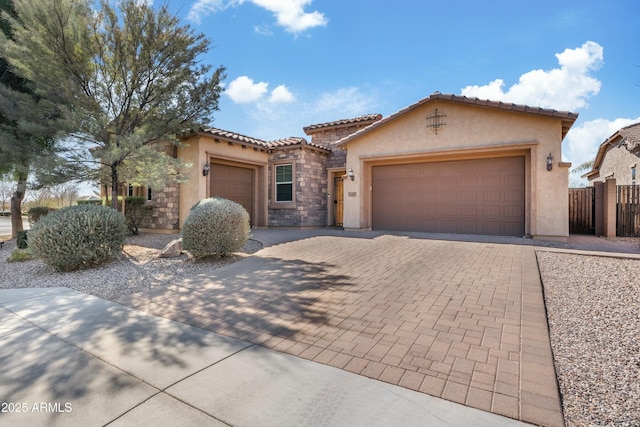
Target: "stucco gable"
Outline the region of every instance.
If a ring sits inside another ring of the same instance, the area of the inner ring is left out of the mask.
[[[591,170],[582,176],[584,178],[592,179],[597,177],[607,154],[612,148],[619,148],[623,146],[630,152],[630,154],[640,155],[640,123],[636,123],[622,128],[617,131],[601,144],[594,160],[594,163]]]
[[[428,103],[438,101],[457,103],[474,106],[480,108],[494,109],[504,111],[508,111],[525,114],[556,118],[562,122],[562,140],[577,118],[579,114],[570,112],[554,110],[502,102],[497,101],[485,100],[435,92],[428,97],[422,99],[417,102],[402,109],[340,140],[335,145],[339,147],[344,146],[376,129],[394,121],[412,111]]]

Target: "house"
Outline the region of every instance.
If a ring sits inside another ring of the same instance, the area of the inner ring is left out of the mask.
[[[573,113],[436,93],[387,117],[375,114],[307,126],[303,130],[309,139],[297,136],[270,142],[216,128],[201,128],[186,135],[176,155],[195,166],[188,171],[190,182],[155,192],[150,228],[179,229],[194,203],[203,198],[221,196],[238,202],[248,210],[253,227],[301,227],[340,226],[346,229],[371,229],[524,236],[565,241],[568,234],[567,192],[569,163],[561,163],[561,143],[578,116]]]
[[[614,177],[617,185],[634,185],[638,183],[637,175],[638,171],[638,165],[640,154],[640,123],[621,128],[601,144],[596,155],[592,169],[587,173],[583,177],[588,179],[591,187],[596,182],[601,182]]]

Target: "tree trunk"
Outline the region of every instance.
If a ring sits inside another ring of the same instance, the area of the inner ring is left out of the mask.
[[[26,191],[28,173],[16,173],[17,186],[11,198],[11,212],[12,234],[12,238],[16,238],[19,231],[23,231],[22,210],[22,204]]]
[[[117,168],[118,166],[118,162],[116,162],[111,165],[111,194],[112,198],[111,203],[111,207],[116,210],[118,210],[118,173]]]

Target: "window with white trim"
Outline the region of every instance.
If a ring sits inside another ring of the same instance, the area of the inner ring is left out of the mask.
[[[275,202],[293,202],[293,164],[282,164],[275,166]]]

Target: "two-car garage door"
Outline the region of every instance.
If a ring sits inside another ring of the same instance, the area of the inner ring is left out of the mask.
[[[502,158],[373,166],[372,171],[372,225],[374,229],[435,232],[444,233],[504,235],[523,236],[525,229],[525,165],[524,156]]]

